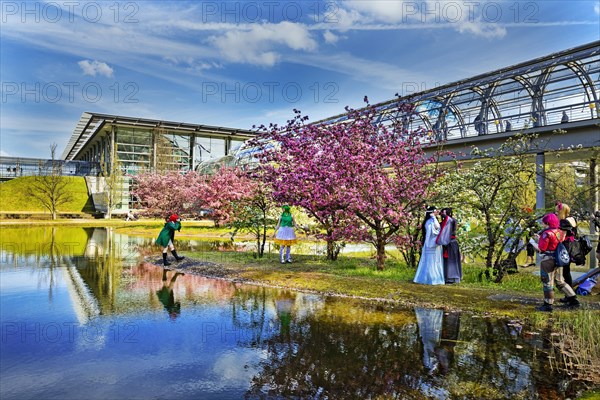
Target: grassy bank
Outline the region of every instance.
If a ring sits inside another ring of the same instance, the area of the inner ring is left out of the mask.
[[[502,283],[498,284],[478,279],[482,266],[477,264],[465,264],[464,269],[464,280],[458,285],[430,286],[413,284],[414,269],[407,267],[397,259],[388,260],[385,271],[377,271],[374,258],[367,257],[342,256],[336,261],[327,261],[323,257],[307,255],[295,255],[293,264],[279,264],[277,255],[271,254],[262,259],[257,259],[249,252],[194,252],[185,254],[201,262],[218,265],[218,269],[205,270],[199,269],[198,274],[224,276],[229,278],[277,287],[286,287],[298,290],[311,291],[332,295],[355,297],[400,303],[409,306],[419,305],[440,308],[490,313],[517,318],[527,318],[542,300],[541,284],[538,277],[532,273],[534,267],[522,269],[519,273],[506,276]],[[589,309],[600,318],[600,296],[589,296],[582,299],[584,309]],[[577,314],[574,311],[556,307],[556,314]]]
[[[48,213],[48,210],[43,207],[36,199],[28,195],[27,191],[36,177],[29,176],[17,178],[11,180],[0,184],[0,210],[4,213],[33,212],[34,213]],[[65,213],[88,212],[93,212],[93,205],[88,195],[87,186],[83,177],[64,177],[67,184],[65,191],[71,194],[72,200],[59,207],[59,211]]]

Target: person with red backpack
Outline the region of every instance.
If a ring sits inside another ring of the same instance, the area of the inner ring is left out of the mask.
[[[580,304],[575,293],[569,284],[565,282],[563,275],[562,267],[558,266],[554,258],[554,253],[560,243],[564,241],[565,237],[565,233],[559,229],[559,220],[556,214],[546,214],[541,220],[545,227],[540,234],[536,234],[537,243],[532,243],[541,254],[540,274],[543,285],[544,298],[544,302],[541,306],[537,307],[538,311],[552,312],[554,300],[554,283],[556,283],[557,288],[566,295],[566,305],[570,307],[578,307]]]

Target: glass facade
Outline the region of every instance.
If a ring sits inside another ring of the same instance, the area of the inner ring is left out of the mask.
[[[119,128],[115,129],[116,153],[120,166],[125,173],[134,174],[138,172],[147,170],[151,168],[153,148],[153,136],[151,131],[133,128]]]
[[[103,133],[95,143],[89,144],[82,157],[85,160],[109,164],[111,152],[111,136],[114,131],[116,158],[123,173],[133,175],[147,171],[163,171],[176,170],[185,171],[193,169],[197,170],[200,165],[207,162],[213,162],[236,152],[243,145],[244,140],[238,139],[209,137],[204,134],[179,132],[172,130],[142,127],[136,127],[114,126],[108,125],[103,129]]]

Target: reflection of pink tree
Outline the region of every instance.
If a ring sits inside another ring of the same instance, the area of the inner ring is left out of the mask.
[[[156,173],[145,173],[135,176],[135,183],[133,194],[145,205],[147,214],[155,216],[165,216],[166,213],[175,212],[181,213],[198,211],[203,202],[203,198],[198,195],[202,193],[205,187],[205,183],[202,178],[196,173],[191,171],[184,173],[177,171],[170,171],[162,174]]]
[[[434,181],[434,175],[428,165],[433,161],[425,156],[420,143],[422,136],[419,132],[408,133],[400,123],[388,127],[378,125],[375,120],[377,114],[374,108],[368,106],[365,110],[351,112],[348,122],[330,125],[305,125],[306,117],[301,117],[300,112],[284,127],[270,126],[255,144],[262,145],[264,150],[259,156],[266,179],[273,187],[275,199],[303,207],[325,227],[329,242],[341,238],[365,241],[374,245],[377,252],[377,269],[384,269],[385,245],[393,241],[400,246],[410,245],[410,239],[400,233],[407,228],[413,214],[421,210],[427,196],[427,187]],[[413,108],[407,104],[401,112],[411,113]],[[267,148],[263,143],[277,143],[276,147]]]

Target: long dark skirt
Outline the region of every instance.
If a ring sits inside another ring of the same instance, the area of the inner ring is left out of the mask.
[[[459,283],[462,278],[462,268],[460,252],[458,243],[456,239],[452,239],[448,245],[444,247],[444,274],[446,283]],[[447,252],[447,259],[445,256]]]

